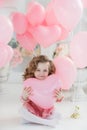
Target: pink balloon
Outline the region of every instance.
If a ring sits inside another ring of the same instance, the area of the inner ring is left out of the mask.
[[[69,34],[69,31],[68,31],[64,28],[61,26],[60,25],[61,31],[61,35],[59,39],[59,40],[63,40],[67,38],[68,38]]]
[[[0,68],[4,66],[8,63],[9,63],[13,55],[13,51],[12,51],[11,47],[5,44],[1,44],[0,42]]]
[[[87,0],[82,0],[83,6],[85,8],[87,8]]]
[[[76,34],[72,40],[72,42],[70,44],[70,55],[72,59],[75,63],[78,68],[83,68],[87,66],[87,57],[86,59],[87,53],[87,32],[80,32]]]
[[[21,46],[26,49],[30,51],[32,51],[36,45],[36,42],[32,35],[30,33],[26,32],[25,34],[21,35],[16,35],[16,37]]]
[[[51,1],[48,5],[46,9],[46,13],[45,20],[48,26],[49,25],[58,25],[61,29],[61,35],[59,39],[59,40],[63,40],[67,38],[69,34],[69,31],[68,31],[63,27],[59,24],[58,19],[56,17],[53,7],[53,1]]]
[[[55,57],[54,61],[53,61],[56,67],[56,73],[61,80],[63,84],[62,90],[63,89],[69,89],[73,86],[72,85],[74,82],[76,78],[76,73],[77,75],[76,71],[77,73],[76,68],[72,60],[69,58],[65,56],[60,56],[56,58]]]
[[[53,9],[53,2],[51,1],[52,2],[48,3],[46,10],[45,20],[48,26],[49,25],[58,25],[59,24]]]
[[[37,25],[42,24],[43,20],[44,22],[45,14],[45,10],[43,6],[39,3],[34,1],[35,2],[30,3],[30,5],[28,7],[27,16],[29,23],[33,26]]]
[[[11,39],[13,35],[13,26],[9,18],[5,16],[0,15],[0,42],[3,43],[8,43]]]
[[[4,1],[2,0],[0,0],[0,7],[4,6]]]
[[[39,25],[39,26],[31,28],[28,29],[29,33],[30,31],[31,33],[36,40],[37,42],[38,43],[45,47],[47,47],[56,42],[56,40],[57,42],[60,37],[61,33],[61,28],[59,26],[55,25],[51,26],[47,26]]]
[[[26,31],[28,26],[28,22],[26,16],[24,14],[17,12],[15,13],[13,13],[11,17],[12,17],[11,20],[12,18],[12,22],[14,27],[14,31],[18,34],[24,34]]]
[[[70,31],[77,25],[81,17],[83,12],[83,8],[81,0],[66,0],[66,2],[63,0],[53,0],[52,3],[53,5],[53,9],[55,13],[57,19],[60,25],[61,24],[66,30]]]
[[[51,75],[46,78],[48,79],[43,80],[39,80],[35,78],[30,78],[24,81],[24,87],[28,87],[31,86],[33,91],[33,95],[29,96],[29,100],[30,99],[34,102],[41,107],[47,109],[45,108],[49,108],[52,107],[55,101],[54,95],[53,94],[55,89],[58,88],[58,89],[61,88],[61,83],[59,79],[58,80],[58,76],[54,75]]]

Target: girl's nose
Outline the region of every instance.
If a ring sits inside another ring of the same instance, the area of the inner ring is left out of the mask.
[[[40,72],[40,75],[43,76],[44,74],[44,72]]]

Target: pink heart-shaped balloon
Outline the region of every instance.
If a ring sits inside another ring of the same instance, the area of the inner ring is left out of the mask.
[[[56,40],[57,42],[60,37],[61,33],[61,28],[60,27],[56,25],[48,26],[38,25],[40,26],[32,27],[30,29],[30,26],[28,30],[31,34],[32,32],[33,37],[35,38],[38,43],[45,47],[47,47],[56,42]]]
[[[23,14],[23,13],[15,12],[17,13],[13,13],[11,16],[11,19],[14,27],[14,31],[18,34],[24,34],[27,30],[28,25],[28,21],[26,15]]]
[[[27,32],[21,35],[17,34],[16,37],[21,46],[29,51],[32,51],[36,45],[36,42],[32,35],[29,33]]]
[[[31,86],[33,91],[33,95],[29,96],[29,100],[30,99],[38,105],[43,108],[48,108],[52,107],[55,101],[55,99],[53,93],[56,88],[60,88],[61,87],[61,83],[58,77],[59,76],[57,76],[53,74],[53,75],[48,76],[45,80],[39,80],[35,78],[30,78],[24,81],[24,87],[28,87]]]
[[[44,22],[45,14],[45,9],[44,8],[40,3],[33,1],[34,2],[30,2],[28,6],[27,13],[27,17],[29,24],[33,25],[31,26],[35,26],[41,24],[42,24],[43,20]]]

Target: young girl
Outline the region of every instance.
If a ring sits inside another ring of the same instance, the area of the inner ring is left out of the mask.
[[[53,126],[56,122],[52,119],[48,120],[51,115],[53,115],[54,110],[54,106],[48,109],[44,109],[37,105],[32,101],[29,98],[30,95],[34,95],[33,94],[32,86],[26,87],[26,85],[23,91],[22,97],[24,108],[23,110],[22,108],[22,114],[23,118],[31,122],[39,123],[42,124],[49,125]],[[50,75],[55,73],[56,71],[56,69],[52,61],[47,58],[46,56],[40,55],[41,56],[34,57],[31,62],[30,62],[28,67],[26,69],[24,75],[23,74],[24,80],[25,80],[29,78],[35,78],[39,80],[44,80]],[[54,93],[54,95],[56,99],[56,101],[60,101],[59,102],[63,99],[63,96],[61,94],[61,90],[57,90],[57,88]]]

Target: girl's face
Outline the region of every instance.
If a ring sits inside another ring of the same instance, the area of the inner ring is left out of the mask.
[[[43,80],[47,78],[49,73],[49,62],[45,62],[47,63],[38,63],[37,69],[36,70],[34,74],[35,77],[40,80]]]

